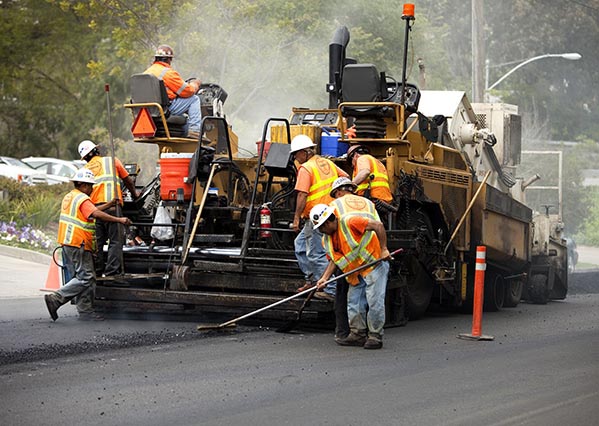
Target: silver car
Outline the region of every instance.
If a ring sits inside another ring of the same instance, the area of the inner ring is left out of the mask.
[[[46,174],[41,171],[35,169],[22,161],[12,157],[0,156],[0,176],[8,177],[30,185],[41,184],[48,184],[48,179]]]
[[[71,177],[74,176],[75,172],[85,164],[85,162],[79,162],[71,161],[48,157],[28,157],[22,159],[23,162],[46,174],[48,179],[48,184],[58,184],[68,182]]]

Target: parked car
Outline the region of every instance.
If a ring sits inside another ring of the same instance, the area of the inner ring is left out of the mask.
[[[71,161],[47,157],[28,157],[21,160],[37,170],[44,172],[48,177],[48,183],[53,184],[68,182],[78,169],[82,167],[85,163],[78,160],[76,161]]]
[[[566,237],[565,239],[567,244],[568,262],[568,271],[571,273],[575,271],[575,268],[578,260],[578,256],[577,247],[575,242],[572,238]]]
[[[34,168],[18,159],[4,156],[0,156],[0,176],[8,177],[30,185],[39,184],[44,184],[48,183],[48,179],[45,173]]]

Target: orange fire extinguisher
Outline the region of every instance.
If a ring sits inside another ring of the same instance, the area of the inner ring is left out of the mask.
[[[271,238],[272,234],[270,230],[268,230],[272,228],[271,217],[272,213],[267,203],[262,205],[260,212],[260,227],[261,229],[259,234],[260,238]]]

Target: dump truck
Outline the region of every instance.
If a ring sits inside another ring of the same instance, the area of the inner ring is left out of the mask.
[[[238,139],[224,115],[225,90],[215,83],[201,86],[203,122],[200,139],[185,138],[185,117],[169,117],[163,83],[149,74],[131,77],[132,101],[124,106],[134,114],[133,143],[157,145],[160,174],[141,190],[141,198],[125,203],[125,214],[133,220],[129,245],[124,248],[125,276],[98,279],[96,299],[99,307],[147,312],[244,314],[294,294],[304,280],[293,253],[296,165],[290,155],[290,141],[296,134],[306,134],[314,140],[319,152],[352,174],[345,153],[351,144],[365,145],[385,165],[393,197],[392,208],[385,215],[389,251],[403,249],[391,262],[386,296],[387,326],[402,325],[436,305],[469,310],[472,305],[476,246],[486,245],[485,309],[492,310],[516,306],[523,297],[538,304],[567,296],[567,252],[560,218],[534,214],[523,196],[534,179],[517,175],[521,149],[521,121],[515,106],[502,104],[471,104],[463,91],[423,91],[406,80],[408,37],[414,19],[409,14],[403,14],[406,27],[402,77],[398,80],[378,70],[374,64],[362,64],[346,55],[350,37],[347,27],[337,29],[329,46],[328,106],[320,108],[293,108],[288,118],[271,117],[265,121],[257,156],[245,159],[238,155]],[[303,310],[303,320],[321,325],[333,324],[333,303],[314,299]],[[263,320],[284,321],[293,318],[303,301],[295,299],[259,314]],[[347,136],[350,125],[356,137]]]

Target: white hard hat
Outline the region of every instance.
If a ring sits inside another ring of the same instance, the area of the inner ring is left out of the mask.
[[[95,177],[92,171],[86,168],[80,168],[70,180],[74,182],[80,182],[94,184],[96,183],[95,178]]]
[[[160,45],[155,52],[155,57],[161,57],[172,58],[174,57],[174,53],[172,47],[168,45]]]
[[[78,152],[80,156],[81,160],[95,148],[98,146],[95,143],[90,140],[84,140],[79,144],[78,148]]]
[[[294,137],[291,142],[291,148],[290,153],[294,153],[301,150],[314,147],[316,146],[310,137],[303,134],[301,134]]]
[[[352,192],[353,192],[357,189],[357,185],[352,182],[349,178],[345,177],[339,177],[333,182],[330,193],[330,196],[334,198],[334,193],[339,189],[340,189],[345,186],[349,186],[352,188],[350,189],[346,189]]]
[[[311,209],[310,214],[310,219],[313,225],[314,229],[318,228],[334,213],[334,208],[325,204],[317,204]]]

